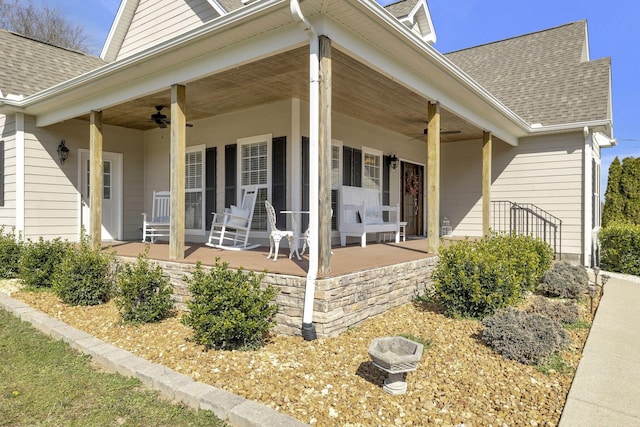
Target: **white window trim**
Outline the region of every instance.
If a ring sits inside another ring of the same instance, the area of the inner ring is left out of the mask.
[[[185,234],[190,235],[205,235],[207,226],[205,223],[206,222],[205,207],[206,203],[205,198],[205,189],[206,167],[206,144],[199,145],[186,147],[185,153],[200,152],[202,153],[202,174],[200,187],[201,189],[200,193],[202,198],[201,209],[201,228],[195,229],[189,229],[185,228]],[[196,191],[188,191],[185,187],[185,194],[188,192],[198,192]],[[186,157],[184,160],[186,166]]]
[[[383,151],[362,146],[362,156],[361,175],[363,182],[365,178],[365,162],[364,160],[366,155],[378,156],[380,160],[379,176],[378,177],[379,186],[378,190],[380,194],[380,197],[382,197],[383,183],[383,163],[384,159],[383,155]]]
[[[237,182],[236,199],[240,204],[243,189],[250,186],[242,185],[242,146],[266,141],[267,145],[267,183],[255,186],[257,189],[266,188],[267,192],[267,199],[272,201],[272,133],[264,134],[241,138],[237,139],[236,178]],[[268,231],[257,230],[255,231],[252,230],[252,234],[258,237],[268,237]]]

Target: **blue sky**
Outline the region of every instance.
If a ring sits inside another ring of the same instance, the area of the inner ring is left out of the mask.
[[[438,40],[434,47],[444,53],[541,30],[580,20],[587,20],[591,59],[612,57],[612,86],[614,135],[618,141],[618,146],[603,150],[602,169],[602,194],[604,195],[608,167],[615,156],[622,158],[630,156],[640,157],[640,110],[638,104],[640,97],[640,80],[637,76],[640,65],[640,0],[612,0],[606,3],[599,0],[538,0],[534,2],[513,0],[427,0]],[[120,0],[34,0],[34,3],[57,6],[69,20],[82,25],[91,36],[91,42],[97,54],[101,49],[119,6]],[[386,5],[396,0],[379,0],[380,4]]]

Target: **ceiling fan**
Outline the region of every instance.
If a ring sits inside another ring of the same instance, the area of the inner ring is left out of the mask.
[[[161,105],[156,105],[155,108],[158,111],[150,116],[150,121],[154,122],[161,128],[165,128],[171,123],[167,116],[161,112],[165,106]],[[193,124],[187,123],[186,124],[187,127],[193,127]]]
[[[459,130],[451,130],[447,131],[445,130],[440,130],[440,135],[458,134],[462,132]],[[428,128],[424,128],[423,133],[414,137],[410,140],[420,139],[428,135]]]

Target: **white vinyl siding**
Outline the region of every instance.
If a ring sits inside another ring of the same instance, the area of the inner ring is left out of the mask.
[[[584,141],[581,134],[567,134],[544,137],[523,138],[517,148],[498,142],[493,143],[491,197],[493,201],[501,200],[523,203],[532,203],[562,220],[562,253],[581,254],[583,204],[582,199],[582,149]],[[441,200],[440,219],[446,216],[451,222],[456,236],[482,236],[482,145],[480,141],[441,144]]]
[[[213,7],[205,0],[192,0],[187,2],[167,0],[140,0],[129,29],[125,37],[117,59],[120,59],[156,45],[201,26],[219,16]]]

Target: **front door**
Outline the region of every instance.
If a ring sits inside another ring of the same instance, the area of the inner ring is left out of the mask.
[[[424,167],[420,165],[404,162],[401,163],[402,183],[402,190],[401,213],[402,221],[407,222],[406,229],[406,236],[423,235],[423,222],[424,214],[423,205],[424,195],[423,191],[424,173]]]
[[[102,240],[122,240],[122,154],[116,153],[103,152],[103,196],[102,205],[103,209],[102,216]],[[82,222],[85,232],[89,230],[90,226],[90,162],[89,151],[85,150],[80,150],[80,185],[82,212]]]

